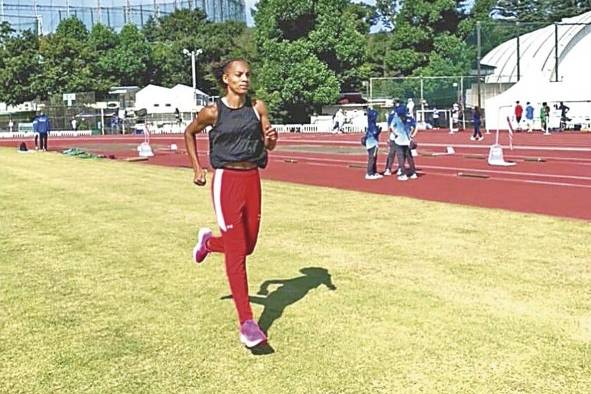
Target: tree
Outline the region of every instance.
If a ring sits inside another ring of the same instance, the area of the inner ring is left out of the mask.
[[[461,73],[467,72],[466,45],[458,34],[459,23],[466,17],[464,10],[467,2],[455,0],[436,0],[432,1],[422,0],[409,1],[389,0],[377,0],[377,6],[384,18],[388,19],[394,30],[390,36],[389,47],[385,55],[386,74],[403,76],[424,74],[425,72],[436,75],[441,75],[448,72]]]
[[[368,29],[368,25],[359,20],[359,8],[352,8],[348,0],[300,0],[288,2],[280,0],[262,0],[258,3],[255,15],[257,52],[260,59],[258,86],[258,92],[262,98],[266,100],[272,114],[284,120],[305,122],[312,112],[319,111],[322,105],[333,103],[338,99],[341,88],[348,90],[360,86],[359,70],[365,61],[365,36],[359,29]]]
[[[102,24],[96,24],[92,29],[88,37],[87,45],[92,55],[92,68],[94,76],[94,86],[93,90],[99,93],[106,93],[113,86],[119,84],[116,71],[112,66],[111,60],[119,44],[119,35],[112,29]]]
[[[15,32],[8,25],[4,23],[0,25],[0,101],[13,105],[28,101],[35,99],[39,93],[36,89],[35,82],[40,71],[40,59],[38,55],[39,41],[36,35],[29,30],[26,31],[17,36],[10,35]]]
[[[154,60],[154,66],[152,76],[153,83],[171,87],[177,83],[192,84],[191,67],[191,59],[183,53],[183,49],[192,50],[203,49],[202,53],[196,61],[197,87],[211,94],[217,93],[217,84],[211,73],[212,66],[223,58],[238,56],[250,59],[253,51],[252,34],[246,34],[246,24],[237,22],[229,22],[214,23],[207,20],[205,15],[200,9],[192,10],[183,9],[174,12],[161,18],[149,20],[144,29],[145,35],[152,45]]]
[[[40,77],[36,81],[37,89],[42,99],[51,94],[91,91],[95,88],[95,76],[93,68],[93,53],[87,45],[88,32],[84,24],[75,16],[61,21],[54,34],[41,38],[39,50],[42,64],[42,71]]]

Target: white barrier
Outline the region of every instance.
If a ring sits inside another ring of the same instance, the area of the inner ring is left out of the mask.
[[[58,130],[56,131],[52,131],[49,133],[50,137],[70,137],[89,136],[93,135],[91,130],[82,130],[78,131],[70,130]],[[34,137],[35,133],[29,131],[29,132],[0,132],[0,138],[8,139],[21,138],[30,138]]]
[[[307,134],[320,133],[333,133],[335,132],[324,125],[310,124],[287,124],[283,125],[272,125],[279,133],[303,133]],[[153,126],[148,128],[151,135],[183,134],[185,128],[181,126],[167,126],[158,128]],[[67,130],[59,131],[50,131],[50,137],[68,137],[91,136],[92,134],[91,130],[85,130],[79,131]],[[19,138],[27,138],[35,136],[33,132],[0,132],[0,138],[10,139]],[[366,130],[360,130],[352,125],[348,124],[343,126],[343,131],[346,133],[360,133]]]

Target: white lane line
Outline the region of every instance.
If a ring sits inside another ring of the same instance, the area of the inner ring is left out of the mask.
[[[530,172],[508,171],[504,171],[488,169],[484,170],[480,169],[457,167],[431,166],[427,165],[419,165],[419,167],[428,169],[443,170],[461,171],[485,173],[508,175],[506,174],[546,178],[570,179],[591,181],[591,176],[577,176],[569,175],[549,174]],[[273,154],[272,157],[276,158],[287,159],[306,160],[318,162],[346,163],[347,164],[363,164],[367,162],[363,161],[321,158],[296,156],[288,156]]]
[[[488,181],[501,181],[517,183],[526,183],[553,186],[570,187],[587,189],[591,189],[591,185],[585,185],[562,182],[543,181],[517,178],[495,177],[491,177],[493,178],[482,179]],[[452,173],[431,172],[417,171],[420,174],[426,174],[430,176],[457,177],[457,175]],[[342,168],[342,165],[331,163],[322,163],[306,162],[302,164],[308,165],[325,167],[329,167]],[[365,169],[361,167],[357,167],[354,169],[361,170]],[[421,169],[425,168],[425,166],[421,166]],[[353,164],[358,164],[356,163],[350,163]]]
[[[543,145],[513,145],[513,150],[539,150],[577,152],[591,152],[591,147],[567,147]],[[445,143],[430,143],[418,141],[421,146],[436,147],[443,147],[452,146],[455,148],[469,148],[490,149],[490,145],[469,144]],[[324,145],[353,145],[358,146],[361,144],[357,141],[346,141],[324,140],[305,140],[293,139],[288,142],[310,143]],[[501,144],[503,148],[510,150],[509,146]],[[381,146],[387,146],[387,144],[382,141]]]

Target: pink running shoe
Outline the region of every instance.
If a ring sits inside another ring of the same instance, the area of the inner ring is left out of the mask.
[[[206,244],[208,240],[212,237],[212,233],[211,229],[207,228],[201,228],[198,233],[198,239],[196,244],[193,250],[193,256],[195,263],[199,263],[203,262],[205,258],[206,258],[210,251],[207,249]]]
[[[240,340],[247,348],[252,348],[267,341],[267,337],[259,327],[257,323],[253,320],[247,320],[242,323],[240,330]]]

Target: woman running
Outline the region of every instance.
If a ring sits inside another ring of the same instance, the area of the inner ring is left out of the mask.
[[[261,186],[258,168],[264,168],[267,164],[267,151],[275,148],[278,136],[277,131],[271,126],[265,104],[259,100],[251,100],[248,94],[250,86],[250,68],[248,63],[241,59],[233,59],[223,64],[219,69],[216,76],[226,91],[225,96],[201,110],[196,118],[185,130],[185,142],[194,172],[194,183],[198,186],[204,186],[206,182],[206,174],[197,154],[195,136],[209,126],[213,127],[209,133],[209,153],[211,165],[215,169],[212,190],[215,213],[221,236],[214,237],[211,230],[207,228],[200,229],[196,246],[193,251],[193,256],[196,263],[202,263],[210,252],[224,253],[226,273],[237,312],[240,325],[239,335],[242,343],[250,348],[266,342],[266,336],[253,319],[253,315],[249,301],[246,267],[246,257],[252,253],[257,241],[261,216]]]

